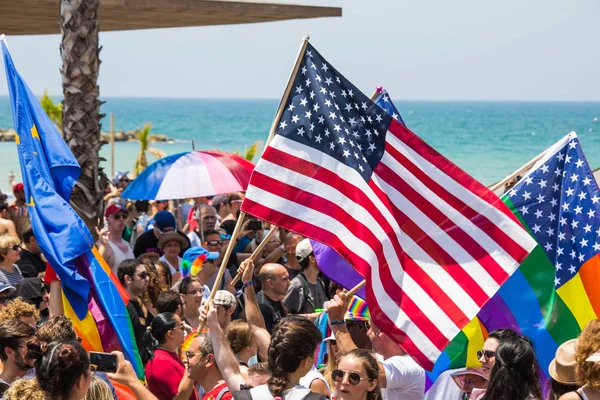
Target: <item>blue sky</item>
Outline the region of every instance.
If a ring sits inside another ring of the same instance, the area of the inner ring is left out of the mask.
[[[228,26],[132,31],[101,33],[100,96],[174,97],[277,98],[281,96],[302,37],[308,32],[311,36],[311,42],[330,63],[369,95],[377,85],[384,85],[394,98],[412,100],[600,100],[600,25],[596,22],[600,11],[600,2],[593,0],[506,0],[500,1],[459,0],[304,0],[305,4],[343,7],[343,17]],[[53,95],[62,95],[60,74],[59,35],[7,37],[16,66],[36,94],[46,89]],[[7,93],[6,80],[0,78],[0,95]]]

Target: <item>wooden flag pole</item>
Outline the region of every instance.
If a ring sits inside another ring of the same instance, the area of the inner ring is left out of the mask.
[[[257,256],[261,253],[266,244],[275,233],[278,232],[278,228],[274,226],[273,225],[271,229],[269,232],[266,237],[264,237],[260,244],[259,244],[250,257],[253,261],[255,260]],[[230,285],[235,286],[237,282],[241,279],[242,275],[242,274],[238,272],[234,278],[232,280]]]
[[[302,40],[301,46],[295,63],[290,75],[286,88],[280,102],[273,122],[270,131],[269,135],[264,147],[263,152],[267,147],[275,134],[279,121],[284,111],[284,107],[287,102],[293,83],[293,79],[296,75],[298,71],[309,39],[309,35],[306,35]],[[218,272],[218,274],[205,307],[214,299],[217,290],[220,286],[225,270],[241,229],[242,224],[246,214],[245,212],[240,212],[236,225],[224,257]],[[199,325],[198,332],[201,332],[205,325],[206,321],[202,320]]]
[[[362,288],[366,284],[366,280],[363,280],[354,287],[347,292],[346,294],[347,298],[350,298],[355,295],[356,292]]]
[[[500,181],[493,185],[488,188],[494,192],[505,184],[513,179],[524,171],[530,168],[538,161],[544,156],[547,150],[544,151],[532,159],[527,163]]]
[[[115,149],[115,122],[114,113],[111,113],[110,115],[111,139],[110,145],[111,157],[111,177],[115,177],[115,157],[114,153]]]

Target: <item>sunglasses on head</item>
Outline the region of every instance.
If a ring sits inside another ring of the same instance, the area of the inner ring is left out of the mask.
[[[122,213],[116,213],[118,214],[113,214],[112,217],[115,220],[126,219],[127,217],[127,215]]]
[[[341,370],[342,369],[337,369],[333,371],[332,372],[332,377],[333,381],[338,382],[342,382],[344,378],[345,375],[348,374],[348,380],[351,385],[357,385],[363,380],[366,378],[362,378],[357,372]]]
[[[209,246],[212,246],[223,245],[223,240],[210,240],[212,241],[208,241],[205,243]]]
[[[477,358],[480,359],[483,357],[486,360],[488,360],[495,357],[495,353],[494,351],[484,350],[480,350],[475,354],[477,354]]]

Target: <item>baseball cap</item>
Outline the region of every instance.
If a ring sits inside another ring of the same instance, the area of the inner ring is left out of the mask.
[[[16,292],[16,288],[13,286],[9,285],[5,283],[0,283],[0,293],[4,293],[4,292],[8,291],[9,294]]]
[[[194,246],[185,251],[183,258],[184,261],[188,261],[192,265],[196,259],[201,256],[205,255],[207,260],[215,260],[220,256],[220,252],[210,252],[206,249],[202,247],[198,246]]]
[[[310,241],[307,237],[297,244],[296,249],[296,257],[299,263],[300,262],[301,262],[305,259],[311,254],[313,253],[312,244],[311,246]]]
[[[213,197],[212,202],[212,206],[216,208],[218,211],[219,205],[227,203],[227,202],[228,199],[226,195],[217,195]]]
[[[176,223],[175,218],[171,212],[167,211],[160,211],[155,214],[154,219],[154,224],[159,230],[164,231],[170,228],[176,229]]]
[[[227,308],[236,307],[236,299],[234,295],[230,292],[225,290],[218,290],[215,295],[214,300],[214,304],[217,306],[223,306]]]
[[[107,217],[121,212],[126,214],[128,213],[126,209],[122,204],[119,203],[115,203],[106,208],[105,215]]]
[[[13,193],[15,192],[24,191],[24,184],[22,183],[18,183],[13,186]]]

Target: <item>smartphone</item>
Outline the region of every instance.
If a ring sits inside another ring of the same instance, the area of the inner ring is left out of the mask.
[[[95,365],[96,367],[96,371],[103,372],[113,373],[117,371],[117,365],[118,361],[116,355],[110,353],[96,352],[89,352],[90,364]]]
[[[251,220],[248,224],[248,229],[252,231],[258,231],[262,230],[262,221],[256,220]]]

